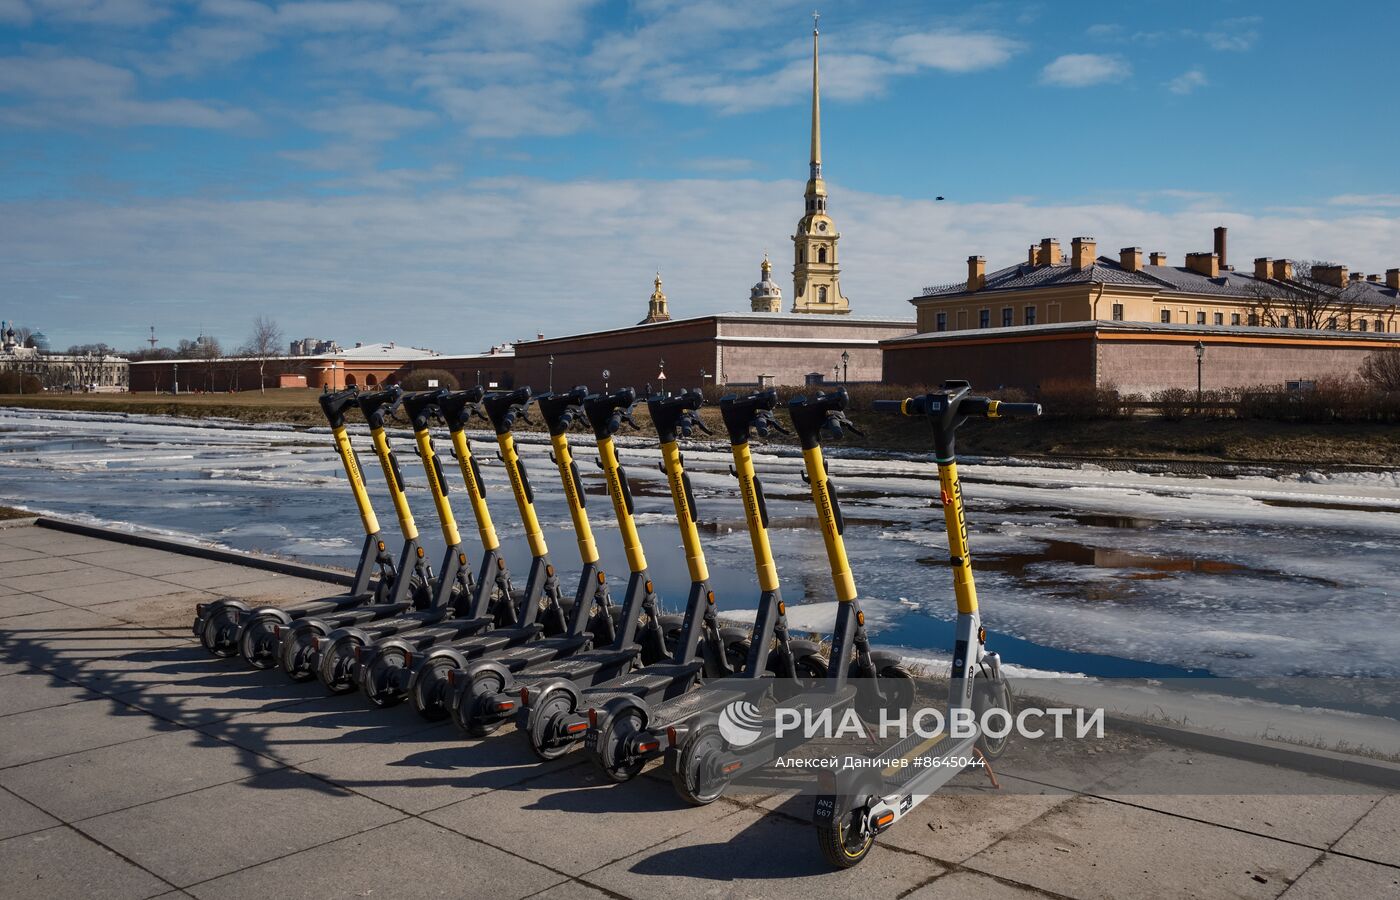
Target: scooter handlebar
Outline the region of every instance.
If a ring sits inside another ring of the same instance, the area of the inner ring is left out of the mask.
[[[791,433],[778,422],[774,412],[777,402],[777,390],[769,389],[741,397],[737,395],[728,395],[720,399],[721,415],[732,444],[739,445],[747,442],[752,431],[761,438],[766,438],[770,432]]]
[[[403,397],[403,406],[415,431],[421,431],[428,428],[433,419],[442,417],[440,406],[441,401],[450,391],[440,388],[407,393]]]
[[[335,392],[325,391],[318,398],[321,407],[331,427],[336,428],[343,427],[345,423],[345,414],[347,410],[358,405],[358,387],[351,387]]]
[[[403,389],[398,385],[392,385],[387,388],[376,392],[359,394],[358,401],[362,412],[371,427],[383,427],[385,421],[394,415],[403,400]]]
[[[863,434],[844,413],[850,399],[845,388],[841,387],[834,391],[817,394],[810,399],[804,396],[793,397],[789,402],[789,413],[803,449],[812,449],[820,445],[823,435],[839,440],[847,430],[856,435]]]
[[[535,398],[539,410],[551,435],[555,436],[567,432],[583,415],[581,404],[589,394],[587,386],[579,385],[565,393],[546,393]]]
[[[1042,415],[1042,406],[1037,403],[999,401],[984,397],[964,396],[954,400],[955,409],[951,411],[952,416],[963,417],[979,416],[987,418],[1034,417]],[[949,401],[946,394],[928,394],[902,400],[877,400],[872,403],[872,410],[877,412],[892,413],[908,416],[941,416],[948,412],[945,404]]]
[[[526,411],[533,398],[529,387],[522,387],[510,392],[493,392],[485,394],[482,405],[497,434],[505,434],[511,431],[516,421],[531,422]]]
[[[583,402],[583,407],[596,436],[600,440],[611,437],[619,431],[624,423],[633,428],[638,427],[630,412],[637,401],[636,392],[631,388],[624,388],[610,394],[596,394],[586,397]]]
[[[679,437],[690,437],[693,431],[697,429],[706,434],[711,434],[710,430],[706,427],[697,412],[704,403],[703,395],[697,390],[691,389],[671,397],[655,396],[647,399],[648,409],[659,438],[663,444],[675,441]]]
[[[449,429],[454,432],[462,430],[473,415],[485,417],[479,406],[486,392],[479,386],[460,391],[446,391],[437,404],[438,410]]]

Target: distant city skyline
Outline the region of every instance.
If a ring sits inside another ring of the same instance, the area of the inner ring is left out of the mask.
[[[256,315],[275,318],[286,336],[404,343],[450,353],[480,351],[499,342],[631,323],[644,315],[658,268],[675,318],[744,309],[765,249],[785,293],[790,289],[793,227],[802,210],[809,132],[811,4],[700,2],[298,2],[114,0],[0,0],[0,230],[0,317],[45,332],[54,348],[102,341],[124,350],[143,348],[152,323],[165,346],[205,331],[230,348],[246,341]],[[913,316],[907,300],[923,286],[965,278],[965,257],[980,253],[992,268],[1015,263],[1039,237],[1094,236],[1105,255],[1129,244],[1167,251],[1173,263],[1210,244],[1210,227],[1227,224],[1236,267],[1257,256],[1332,259],[1369,273],[1400,265],[1400,204],[1392,154],[1400,128],[1386,106],[1394,81],[1389,56],[1362,39],[1400,26],[1393,4],[1361,3],[1323,13],[1303,3],[954,4],[837,2],[821,5],[824,173],[842,240],[842,287],[856,316]]]

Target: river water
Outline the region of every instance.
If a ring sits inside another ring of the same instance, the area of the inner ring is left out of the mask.
[[[1400,470],[1375,473],[1278,472],[1253,468],[1214,477],[970,458],[962,466],[977,584],[991,645],[1015,668],[1130,677],[1328,675],[1400,676]],[[154,417],[0,409],[0,503],[71,518],[339,566],[351,566],[363,535],[326,430]],[[830,449],[831,477],[841,490],[847,545],[875,641],[933,661],[946,659],[954,611],[934,465],[927,456],[883,456],[852,446]],[[756,447],[755,462],[768,494],[772,541],[794,627],[827,630],[834,613],[825,558],[795,450]],[[758,598],[750,550],[725,446],[698,443],[685,450],[720,608],[741,619]],[[688,578],[655,446],[638,437],[621,441],[652,574],[665,604],[675,609],[685,596]],[[555,564],[566,573],[578,563],[569,521],[546,442],[525,434],[521,444]],[[518,518],[489,434],[472,435],[511,568],[523,572],[528,559]],[[574,440],[605,567],[619,581],[627,569],[590,439]],[[434,553],[442,548],[424,478],[405,432],[394,434],[421,529]],[[453,495],[464,536],[475,537],[463,491]],[[353,435],[376,488],[378,472],[363,431]],[[394,523],[385,494],[376,492],[384,526]]]

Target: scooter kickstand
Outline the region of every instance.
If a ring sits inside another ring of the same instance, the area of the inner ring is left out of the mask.
[[[974,747],[974,752],[980,760],[987,776],[993,788],[1000,790],[1001,786],[998,781],[992,768],[990,762],[979,748]]]

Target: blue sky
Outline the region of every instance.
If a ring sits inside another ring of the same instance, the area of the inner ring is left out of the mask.
[[[451,352],[475,351],[501,340],[635,322],[659,267],[677,316],[744,308],[765,248],[790,296],[790,241],[806,172],[811,7],[808,3],[522,0],[259,2],[252,0],[0,0],[0,316],[42,329],[60,346],[88,340],[135,347],[152,323],[168,342],[205,330],[232,346],[245,340],[254,315],[274,316],[289,335],[399,341]],[[1255,255],[1334,259],[1369,273],[1400,265],[1393,56],[1384,45],[1400,23],[1396,4],[1225,3],[827,3],[822,6],[824,162],[842,242],[843,282],[858,315],[910,315],[907,299],[919,286],[962,278],[968,253],[1009,265],[1041,236],[1096,236],[1102,253],[1132,244],[1180,256],[1209,245],[1212,225],[1230,224],[1232,262],[1243,267]]]

